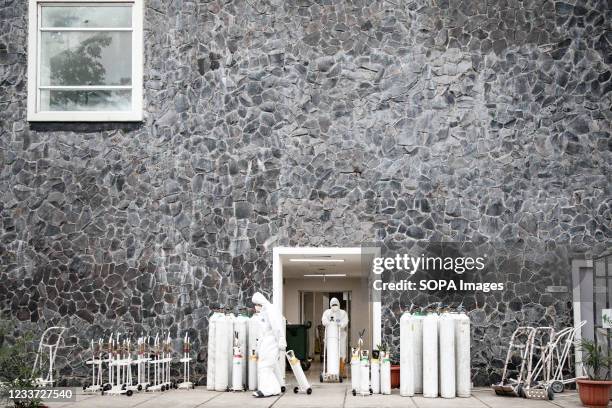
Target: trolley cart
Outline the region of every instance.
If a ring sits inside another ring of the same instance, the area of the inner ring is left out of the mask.
[[[108,391],[112,388],[114,381],[114,372],[112,368],[111,368],[113,360],[115,349],[114,335],[111,332],[107,345],[107,359],[103,362],[107,363],[108,371],[108,381],[103,387],[102,394],[107,391]]]
[[[576,342],[576,336],[587,322],[584,320],[576,327],[569,327],[557,333],[553,347],[553,372],[550,386],[554,393],[560,393],[564,391],[565,385],[573,383],[577,380],[577,377],[564,378],[564,372],[572,372],[571,361],[571,354]]]
[[[529,372],[524,389],[525,398],[536,399],[554,399],[554,393],[559,393],[564,391],[565,385],[576,381],[576,377],[564,379],[563,374],[564,369],[570,371],[569,356],[574,345],[576,335],[587,322],[583,320],[576,328],[572,327],[568,327],[560,331],[555,333],[552,328],[542,328],[536,329],[536,339],[539,337],[537,333],[543,333],[539,342],[534,341],[530,364],[535,357],[538,361],[533,368]]]
[[[117,395],[124,394],[129,397],[133,395],[133,389],[128,389],[128,385],[131,385],[131,359],[126,355],[127,347],[126,341],[124,339],[123,345],[120,341],[120,333],[117,333],[116,340],[112,340],[112,345],[111,347],[114,351],[114,355],[111,354],[109,365],[111,388],[105,392],[110,395]]]
[[[150,384],[149,379],[147,368],[148,364],[147,363],[151,360],[148,356],[148,337],[143,336],[137,340],[138,354],[137,359],[133,362],[137,367],[137,390],[139,391],[146,390]]]
[[[526,366],[531,350],[531,346],[535,332],[534,327],[519,327],[514,332],[511,337],[503,371],[500,383],[491,386],[497,395],[510,396],[523,396],[523,389],[527,374]],[[521,364],[519,372],[516,379],[509,378],[508,368],[511,361],[512,356],[517,354],[521,357]]]
[[[551,388],[549,387],[552,368],[552,351],[551,347],[555,336],[555,330],[551,327],[539,327],[534,330],[533,338],[530,345],[530,349],[527,366],[527,376],[522,391],[523,397],[530,399],[546,399],[550,400],[554,399],[554,394]],[[539,377],[543,380],[538,381]]]
[[[91,339],[92,359],[85,363],[92,366],[92,381],[90,385],[83,386],[83,391],[87,393],[95,393],[103,391],[104,385],[102,382],[102,365],[104,360],[102,358],[102,339],[99,339],[98,343],[94,343]]]
[[[32,371],[32,372],[41,374],[41,376],[34,379],[34,385],[40,387],[53,386],[55,382],[53,374],[56,356],[59,345],[63,338],[63,332],[67,329],[64,327],[53,326],[46,329],[43,333],[40,340]],[[46,360],[48,367],[43,367],[43,360]]]
[[[194,389],[195,385],[190,380],[190,364],[192,360],[190,356],[190,348],[191,346],[190,339],[186,333],[183,343],[183,357],[179,360],[183,365],[183,382],[179,383],[178,386],[179,389]]]
[[[301,365],[301,361],[296,357],[293,350],[288,350],[286,353],[286,357],[290,365],[298,384],[298,385],[293,388],[294,393],[305,392],[309,395],[312,393],[312,389],[304,373],[303,369]]]
[[[126,385],[126,389],[133,392],[137,392],[142,390],[137,381],[133,381],[132,370],[132,366],[135,365],[135,361],[132,359],[131,346],[131,339],[128,338],[124,340],[124,352],[123,361],[124,377],[124,381]]]
[[[162,392],[168,389],[165,379],[165,369],[164,365],[165,361],[165,355],[163,348],[162,341],[160,341],[159,334],[156,334],[153,343],[153,352],[150,361],[148,362],[153,371],[152,376],[151,385],[146,389],[151,392],[160,391]]]
[[[320,382],[343,382],[342,376],[340,374],[339,361],[340,339],[340,333],[339,326],[333,316],[330,318],[331,322],[325,328],[325,335],[322,372],[320,375]],[[327,354],[329,349],[335,350],[334,355],[334,361],[330,361]],[[333,343],[332,347],[329,347],[328,340]]]
[[[173,388],[177,388],[176,382],[171,379],[171,364],[173,359],[172,354],[171,341],[170,332],[163,344],[163,359],[162,363],[163,369],[163,375],[164,383],[166,386],[166,390]]]

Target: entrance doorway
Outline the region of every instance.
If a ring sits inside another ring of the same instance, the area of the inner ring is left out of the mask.
[[[369,271],[366,265],[370,262],[364,262],[364,257],[376,257],[376,251],[370,248],[352,247],[278,247],[273,249],[273,303],[287,319],[287,323],[300,324],[306,322],[307,313],[305,309],[311,308],[307,318],[312,318],[312,328],[309,332],[309,340],[313,340],[309,348],[313,351],[316,327],[320,324],[321,314],[329,306],[330,294],[338,298],[345,307],[350,307],[347,311],[350,321],[349,346],[356,342],[360,331],[365,329],[364,346],[370,349],[375,345],[381,343],[381,303],[370,301],[367,286],[361,279],[367,279]]]

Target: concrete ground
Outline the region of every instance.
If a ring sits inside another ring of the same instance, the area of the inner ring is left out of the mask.
[[[126,408],[131,407],[154,408],[194,408],[198,407],[215,408],[251,407],[256,408],[304,408],[308,407],[359,408],[373,407],[380,408],[505,408],[524,407],[528,408],[581,407],[576,391],[567,391],[556,395],[553,401],[532,400],[496,396],[490,388],[475,389],[471,398],[444,399],[440,398],[431,399],[420,397],[400,397],[399,390],[394,389],[391,395],[353,396],[350,387],[350,379],[340,384],[319,383],[319,367],[316,363],[307,373],[313,391],[311,395],[293,393],[293,386],[297,383],[291,372],[287,372],[287,392],[280,396],[265,398],[254,398],[249,391],[240,393],[207,391],[205,387],[198,387],[194,390],[172,390],[161,393],[136,393],[132,397],[118,396],[85,395],[79,389],[76,402],[47,404],[51,408]]]
[[[78,393],[76,402],[48,404],[50,408],[126,408],[131,407],[154,408],[184,408],[207,407],[231,408],[235,407],[278,408],[333,407],[360,408],[370,407],[383,408],[401,407],[406,408],[503,408],[524,407],[528,408],[581,407],[576,391],[569,391],[556,395],[555,401],[541,401],[496,396],[490,389],[475,389],[471,398],[441,399],[443,398],[430,399],[419,397],[400,397],[397,389],[390,395],[376,395],[365,397],[353,397],[347,384],[312,384],[313,391],[311,395],[295,394],[290,390],[282,396],[259,399],[252,397],[250,393],[227,393],[208,391],[203,387],[199,387],[194,390],[173,390],[162,393],[144,393],[136,394],[131,397],[116,396],[85,395]]]

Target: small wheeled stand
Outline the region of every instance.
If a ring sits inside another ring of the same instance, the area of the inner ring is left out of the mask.
[[[330,367],[328,355],[328,339],[331,339],[337,343],[336,351],[340,350],[339,328],[337,324],[332,317],[329,325],[325,327],[325,336],[322,371],[320,375],[320,382],[338,382],[342,383],[343,379],[339,371],[339,365],[334,364],[334,372],[330,372]],[[328,331],[331,327],[332,334],[328,337]],[[337,358],[339,363],[338,353],[334,356]]]
[[[126,385],[126,390],[128,391],[137,392],[142,390],[142,388],[137,382],[133,381],[132,372],[132,367],[136,362],[132,359],[131,348],[131,341],[128,337],[123,343],[125,353],[122,360],[124,373],[124,381]]]
[[[535,329],[532,327],[518,327],[514,332],[511,337],[503,371],[501,381],[497,384],[491,386],[496,395],[505,396],[524,397],[524,387],[526,379],[528,375],[527,370],[527,364],[535,334]],[[521,364],[516,378],[509,378],[509,367],[512,363],[512,358],[515,354],[520,356]]]
[[[111,388],[104,393],[112,395],[117,395],[124,394],[129,397],[133,395],[133,389],[128,389],[128,385],[131,385],[131,360],[126,348],[128,343],[125,340],[122,346],[119,340],[119,333],[116,337],[116,342],[111,338],[111,350],[115,352],[110,354],[109,359],[109,370],[111,373],[110,383],[112,384]],[[112,374],[113,370],[116,373]]]
[[[41,374],[41,376],[34,379],[35,386],[42,387],[53,386],[55,382],[53,375],[55,361],[59,344],[62,340],[63,332],[67,329],[64,327],[49,327],[42,334],[35,360],[32,372]],[[48,363],[45,376],[45,369],[43,366],[43,360],[45,356]]]
[[[146,391],[150,384],[149,379],[147,368],[150,358],[147,357],[148,353],[147,347],[148,345],[148,336],[146,337],[142,336],[137,340],[138,350],[138,355],[137,359],[132,363],[137,365],[137,391]]]
[[[153,366],[154,373],[153,376],[153,384],[148,387],[147,391],[165,391],[176,387],[174,383],[170,381],[170,365],[172,360],[170,344],[171,342],[169,333],[167,340],[159,340],[159,334],[155,336],[154,345],[154,354],[149,364]]]
[[[286,353],[286,357],[296,378],[298,385],[293,388],[294,393],[303,392],[309,395],[312,393],[312,389],[306,377],[302,368],[300,360],[296,358],[295,354],[293,350],[288,350]]]
[[[100,339],[97,344],[91,339],[92,359],[85,363],[92,366],[92,384],[83,386],[83,391],[86,393],[93,393],[102,392],[104,388],[104,384],[102,382],[102,365],[104,360],[102,358],[102,339]]]
[[[190,356],[190,339],[186,333],[184,340],[183,347],[183,357],[179,360],[183,365],[183,382],[178,384],[178,389],[194,389],[195,385],[190,380],[190,363],[192,359]]]

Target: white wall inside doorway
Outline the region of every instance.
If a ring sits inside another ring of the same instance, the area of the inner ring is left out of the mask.
[[[319,295],[315,297],[316,301],[315,306],[317,310],[314,317],[316,320],[312,322],[314,330],[316,325],[321,323],[320,319],[323,311],[329,306],[322,303],[326,303],[320,293],[350,291],[352,295],[351,308],[349,312],[349,317],[351,321],[351,333],[350,331],[351,347],[355,343],[358,338],[358,334],[361,330],[366,329],[365,338],[365,347],[371,348],[370,340],[372,332],[372,312],[368,306],[368,294],[362,286],[359,279],[330,278],[324,282],[320,279],[294,279],[290,278],[285,280],[284,291],[285,304],[284,305],[284,312],[288,323],[304,323],[299,321],[300,317],[300,291],[309,292],[314,292]]]
[[[285,311],[285,292],[283,282],[284,278],[283,273],[283,260],[289,256],[294,257],[307,256],[311,257],[316,256],[336,256],[340,257],[344,255],[361,255],[365,249],[358,247],[346,247],[342,248],[334,247],[277,247],[273,249],[273,303],[284,315]],[[369,344],[381,344],[381,302],[369,302],[367,295],[364,298],[368,304],[370,309],[371,325],[369,332]],[[326,281],[331,282],[331,278]],[[316,280],[321,278],[312,278]],[[355,294],[352,299],[355,299]]]

